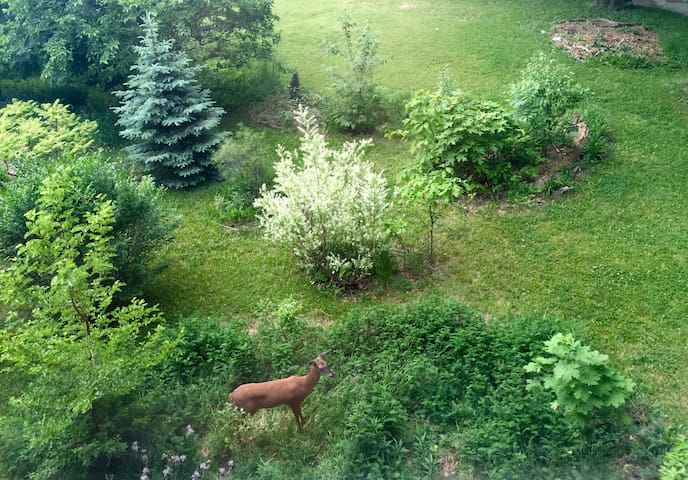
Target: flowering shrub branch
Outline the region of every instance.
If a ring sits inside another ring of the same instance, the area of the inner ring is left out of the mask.
[[[314,274],[317,280],[325,280],[338,286],[349,287],[357,285],[372,272],[374,259],[389,246],[389,237],[386,226],[386,214],[390,205],[386,181],[382,174],[374,171],[371,164],[363,159],[365,148],[372,143],[368,140],[346,143],[338,150],[329,147],[313,116],[306,107],[298,107],[295,116],[301,136],[300,151],[288,152],[281,145],[277,151],[280,159],[275,166],[276,175],[273,188],[269,190],[264,186],[254,205],[261,209],[258,218],[267,238],[290,246],[299,261]]]

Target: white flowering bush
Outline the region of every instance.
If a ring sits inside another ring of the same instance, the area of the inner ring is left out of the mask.
[[[375,172],[371,164],[363,159],[365,148],[372,143],[368,140],[345,143],[338,151],[329,147],[313,116],[306,107],[299,107],[294,115],[302,138],[299,151],[290,152],[279,146],[277,150],[280,159],[275,166],[274,186],[269,190],[264,186],[254,205],[260,209],[258,219],[268,239],[289,245],[300,262],[312,272],[317,280],[323,280],[345,287],[355,286],[373,271],[374,261],[380,253],[387,250],[389,243],[385,217],[390,205],[386,181],[381,173]]]

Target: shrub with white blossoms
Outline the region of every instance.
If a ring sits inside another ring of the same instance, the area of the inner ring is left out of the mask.
[[[295,116],[301,136],[300,151],[288,152],[280,145],[277,150],[280,159],[275,166],[276,175],[273,189],[267,190],[264,186],[254,205],[261,209],[258,218],[267,238],[290,246],[300,262],[310,270],[317,279],[326,280],[340,286],[354,286],[371,273],[377,256],[388,249],[389,243],[385,217],[390,205],[386,181],[382,174],[374,171],[371,163],[363,160],[365,148],[372,143],[370,139],[346,143],[338,150],[329,147],[324,136],[319,130],[315,117],[304,107],[299,107]]]

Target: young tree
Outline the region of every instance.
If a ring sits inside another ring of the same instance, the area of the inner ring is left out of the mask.
[[[214,132],[224,111],[218,107],[214,107],[208,90],[203,90],[195,77],[203,67],[190,65],[191,61],[184,53],[172,51],[174,41],[159,39],[157,26],[149,15],[144,15],[143,20],[144,35],[136,49],[139,55],[139,63],[131,68],[137,73],[130,76],[126,84],[127,90],[114,92],[121,100],[121,106],[113,108],[119,116],[117,124],[124,128],[120,132],[121,137],[138,142],[126,148],[130,161],[152,175],[159,182],[169,187],[182,188],[196,185],[208,179],[211,174],[211,149],[222,142],[226,133]]]
[[[373,70],[382,63],[377,54],[377,42],[366,23],[361,27],[346,13],[341,20],[342,24],[343,40],[338,44],[329,45],[330,54],[343,57],[346,62],[346,70],[342,73],[333,68],[328,69],[333,80],[332,95],[327,106],[329,120],[343,131],[358,133],[372,132],[378,126],[383,115],[382,100],[383,96],[379,86],[373,78]]]
[[[113,278],[112,224],[114,220],[113,203],[101,196],[95,210],[78,216],[71,207],[74,203],[74,175],[70,168],[59,168],[43,182],[37,208],[26,214],[28,231],[25,242],[6,268],[0,270],[0,371],[3,379],[2,386],[11,390],[0,395],[8,402],[0,410],[0,462],[12,478],[85,478],[85,470],[99,456],[121,452],[125,446],[112,419],[121,410],[124,397],[142,386],[147,369],[156,364],[165,352],[159,314],[139,299],[120,307],[113,306],[113,298],[122,285]]]
[[[398,192],[401,200],[420,208],[427,214],[428,226],[428,254],[430,265],[434,264],[436,251],[435,244],[435,235],[437,223],[441,213],[442,207],[450,204],[462,196],[470,194],[471,188],[467,182],[453,175],[446,170],[424,169],[422,165],[417,164],[401,172],[401,184]]]

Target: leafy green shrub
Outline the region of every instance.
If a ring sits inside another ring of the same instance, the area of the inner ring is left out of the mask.
[[[404,445],[403,435],[409,420],[408,413],[388,386],[379,382],[371,382],[361,386],[361,398],[350,407],[345,423],[344,440],[339,446],[342,450],[349,478],[390,478],[400,469],[404,456],[407,451]]]
[[[553,410],[561,407],[569,421],[575,426],[582,427],[589,423],[593,414],[616,412],[626,401],[633,389],[634,383],[620,374],[609,365],[609,357],[598,352],[574,339],[572,335],[557,334],[545,342],[547,357],[541,356],[535,358],[525,367],[526,371],[538,374],[539,378],[528,380],[528,390],[541,389],[552,390],[557,398],[551,405]]]
[[[21,386],[0,412],[0,438],[10,442],[8,458],[4,449],[0,464],[16,478],[85,478],[84,473],[97,458],[120,453],[123,447],[119,429],[113,424],[112,407],[142,387],[146,372],[160,361],[175,342],[163,342],[160,314],[139,299],[121,306],[113,306],[114,297],[122,285],[114,279],[113,248],[110,241],[114,220],[114,205],[102,195],[93,196],[94,206],[82,217],[73,207],[80,192],[73,186],[79,183],[69,168],[63,167],[43,180],[36,208],[27,213],[27,237],[5,269],[0,269],[0,304],[8,308],[0,331],[1,371],[21,380]]]
[[[113,260],[117,278],[127,284],[117,297],[130,297],[139,293],[155,272],[155,267],[150,261],[154,252],[169,240],[176,225],[177,218],[164,200],[164,190],[154,185],[150,178],[144,176],[139,182],[133,179],[115,165],[112,159],[96,155],[75,158],[69,162],[73,170],[75,181],[72,187],[77,193],[72,198],[75,202],[71,207],[81,216],[94,209],[97,195],[104,195],[113,202],[115,219],[112,242],[115,252]],[[3,259],[12,256],[17,245],[23,242],[27,230],[25,214],[37,205],[42,181],[55,169],[55,165],[38,167],[22,176],[8,183],[5,194],[0,197],[0,254]]]
[[[269,146],[264,133],[239,126],[232,136],[226,139],[220,148],[213,155],[212,160],[221,175],[232,188],[248,196],[252,199],[258,195],[263,184],[270,188],[274,174],[272,166],[274,153]]]
[[[528,63],[519,81],[511,86],[511,104],[514,109],[514,116],[523,126],[530,138],[544,150],[548,146],[561,143],[570,143],[570,135],[571,125],[570,118],[566,118],[566,114],[585,96],[586,92],[581,86],[576,83],[570,70],[541,53],[537,58]]]
[[[373,76],[374,69],[382,63],[377,54],[377,41],[371,33],[367,22],[359,28],[357,24],[347,13],[341,19],[342,24],[343,38],[340,44],[329,45],[329,51],[334,55],[343,57],[346,62],[347,71],[343,74],[330,67],[329,72],[333,79],[332,92],[326,106],[328,120],[342,131],[356,133],[368,133],[375,130],[383,116],[382,104],[383,100],[383,95]]]
[[[331,149],[317,127],[315,119],[303,106],[296,114],[301,134],[301,152],[287,152],[282,146],[277,150],[280,160],[275,166],[276,176],[272,190],[264,189],[254,204],[262,210],[258,218],[267,238],[287,245],[316,280],[324,281],[342,287],[355,287],[372,273],[375,259],[381,252],[387,250],[389,242],[385,216],[389,208],[388,193],[384,177],[373,170],[372,164],[363,160],[364,150],[370,140],[344,144],[340,150]]]
[[[513,318],[498,324],[485,323],[484,319],[456,302],[432,299],[404,307],[374,307],[362,312],[354,312],[341,324],[330,329],[332,356],[347,359],[338,365],[337,375],[364,387],[345,387],[342,382],[331,393],[341,397],[335,401],[370,401],[377,390],[366,383],[369,378],[383,386],[407,413],[409,421],[428,421],[439,426],[458,448],[458,454],[473,466],[478,474],[497,479],[523,478],[528,475],[538,478],[572,478],[592,472],[607,472],[613,468],[614,457],[623,444],[626,426],[601,416],[589,419],[594,434],[582,433],[549,406],[551,399],[549,392],[526,390],[527,375],[522,366],[542,351],[543,342],[554,334],[555,326],[546,321],[530,317]],[[409,450],[406,455],[410,465],[419,460],[402,433],[394,436],[395,443]],[[398,465],[386,475],[392,476],[409,467]],[[342,414],[335,409],[330,415]]]
[[[164,380],[184,384],[198,383],[202,379],[208,377],[223,377],[227,371],[237,380],[247,378],[250,373],[255,370],[254,345],[245,328],[244,323],[220,321],[213,318],[201,318],[194,317],[181,320],[177,330],[169,329],[168,339],[175,339],[175,348],[164,360],[159,367],[159,374]]]
[[[679,436],[671,450],[666,455],[659,471],[661,480],[688,480],[688,439],[684,436]]]
[[[496,103],[491,101],[472,99],[453,86],[440,84],[435,91],[418,91],[406,106],[407,117],[403,122],[403,128],[400,132],[403,139],[411,141],[411,150],[420,171],[442,170],[480,189],[490,189],[509,184],[512,180],[512,168],[509,157],[513,137],[518,133],[517,127],[506,110]]]
[[[0,156],[6,168],[17,170],[21,174],[34,168],[38,162],[54,161],[67,156],[80,156],[85,154],[92,148],[98,124],[91,121],[83,121],[66,106],[56,100],[52,103],[40,104],[34,101],[23,101],[15,100],[0,110]]]

